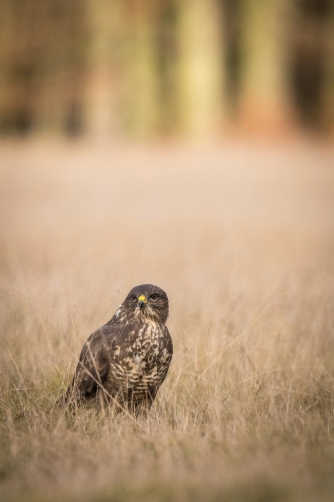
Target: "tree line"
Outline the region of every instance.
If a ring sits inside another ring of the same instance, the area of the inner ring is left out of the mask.
[[[186,135],[195,137],[221,133],[234,128],[247,131],[280,133],[295,128],[308,128],[325,134],[334,130],[334,0],[70,0],[0,0],[0,134],[24,134],[32,132],[53,132],[71,135],[88,134],[93,136],[128,135],[136,137],[148,137],[156,135]]]

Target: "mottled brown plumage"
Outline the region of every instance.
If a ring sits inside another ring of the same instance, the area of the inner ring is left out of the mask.
[[[110,321],[92,334],[83,346],[73,380],[63,397],[59,400],[59,404],[75,405],[85,402],[97,403],[106,402],[118,403],[118,407],[125,408],[136,415],[140,410],[150,408],[156,396],[158,390],[165,378],[171,361],[173,350],[172,340],[165,324],[168,316],[168,299],[166,293],[156,286],[145,284],[133,288]]]

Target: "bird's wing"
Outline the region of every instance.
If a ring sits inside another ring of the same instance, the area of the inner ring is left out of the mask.
[[[64,396],[60,401],[63,403],[74,401],[78,402],[88,397],[99,387],[101,387],[107,374],[110,363],[112,359],[112,350],[113,330],[112,326],[100,328],[89,337],[82,349],[74,377]]]
[[[86,343],[85,343],[81,352],[75,375],[76,385],[80,392],[84,394],[89,393],[100,384],[102,384],[104,378],[107,372],[110,361],[106,347],[107,340],[103,330],[98,330],[90,336]]]

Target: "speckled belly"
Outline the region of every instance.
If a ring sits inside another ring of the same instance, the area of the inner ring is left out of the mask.
[[[137,355],[125,363],[124,359],[122,364],[113,364],[108,375],[108,381],[105,386],[112,388],[114,392],[117,388],[116,394],[121,402],[128,401],[139,402],[145,400],[149,397],[154,398],[156,392],[163,381],[167,373],[170,360],[170,357],[160,360],[158,364],[151,366],[148,370],[146,361],[142,361]]]
[[[122,395],[122,400],[129,400],[138,402],[145,399],[149,396],[153,397],[166,376],[172,355],[167,350],[164,346],[164,340],[162,336],[151,328],[151,326],[146,326],[139,334],[135,341],[127,348],[126,352],[117,354],[110,366],[105,387],[113,390],[113,394]]]

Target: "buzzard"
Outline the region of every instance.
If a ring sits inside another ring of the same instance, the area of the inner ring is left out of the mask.
[[[72,382],[58,402],[61,405],[73,406],[86,402],[94,404],[106,402],[116,403],[119,408],[125,409],[136,416],[140,411],[149,410],[156,396],[158,390],[165,378],[172,358],[173,350],[172,341],[166,323],[169,312],[168,298],[165,292],[158,287],[150,284],[144,284],[133,288],[129,293],[110,321],[93,333],[83,346]]]

